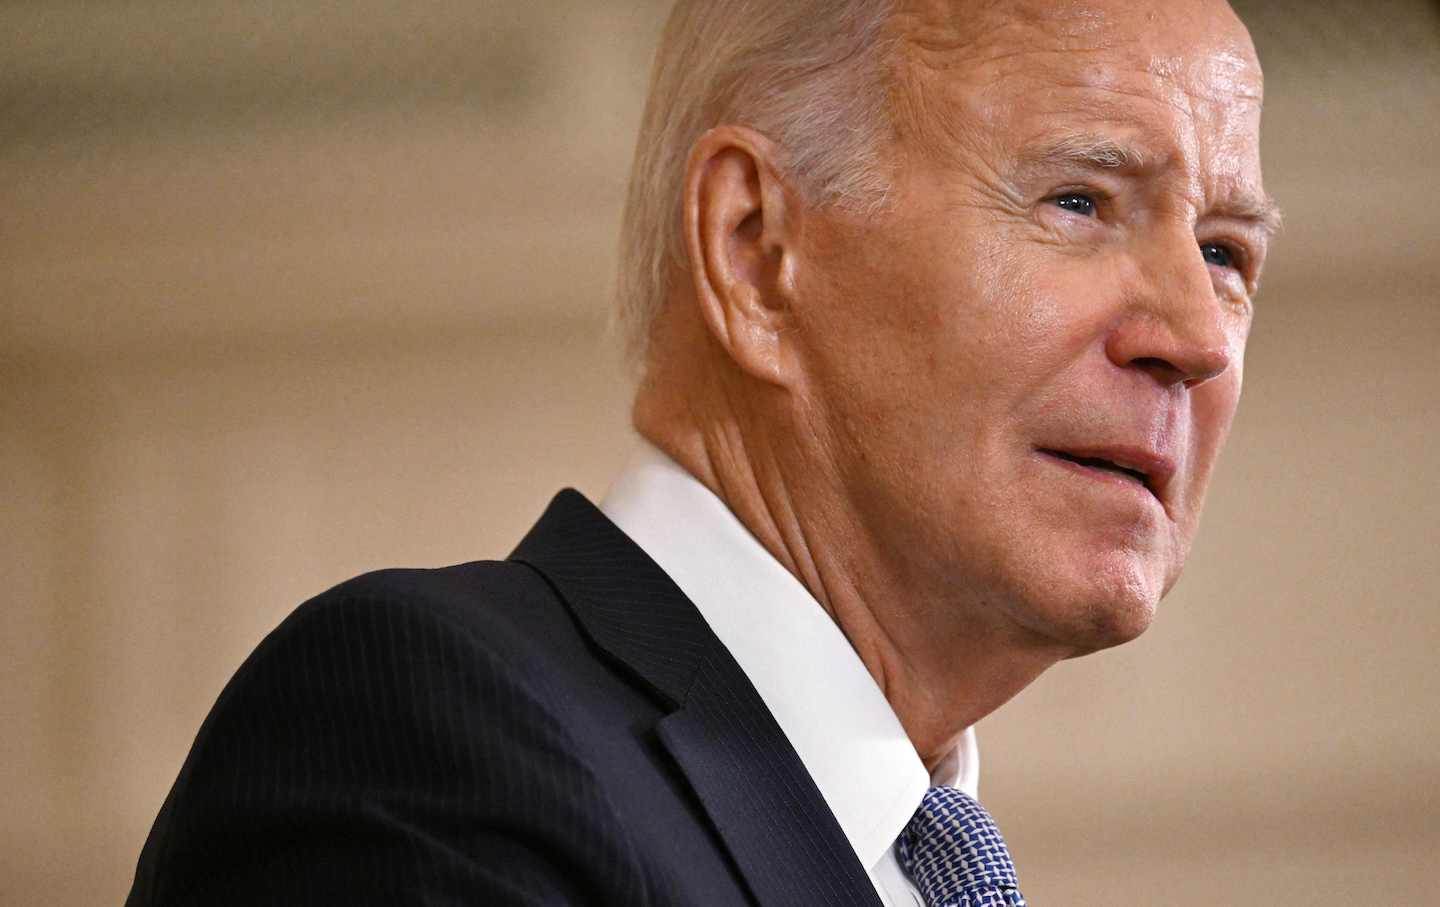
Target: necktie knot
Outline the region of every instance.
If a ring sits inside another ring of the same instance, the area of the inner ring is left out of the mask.
[[[957,788],[942,786],[930,789],[896,844],[899,861],[931,907],[1024,907],[1025,902],[1019,891],[1016,871],[998,827],[990,815],[976,800]]]

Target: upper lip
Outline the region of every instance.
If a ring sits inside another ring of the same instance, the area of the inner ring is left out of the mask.
[[[1116,445],[1076,446],[1067,445],[1063,446],[1043,446],[1037,449],[1044,453],[1061,456],[1067,459],[1101,461],[1138,475],[1149,491],[1164,505],[1168,505],[1168,495],[1170,483],[1175,473],[1175,464],[1170,458],[1146,448],[1126,445]]]

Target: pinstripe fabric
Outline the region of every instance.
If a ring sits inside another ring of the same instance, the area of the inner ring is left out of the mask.
[[[440,569],[381,571],[343,584],[303,605],[265,640],[238,671],[207,718],[145,845],[127,905],[336,904],[876,904],[873,889],[804,769],[750,685],[686,599],[649,559],[580,495],[562,491],[511,560]]]

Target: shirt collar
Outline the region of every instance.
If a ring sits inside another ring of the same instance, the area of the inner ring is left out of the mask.
[[[664,570],[695,606],[744,671],[800,757],[862,863],[869,868],[882,858],[906,825],[931,783],[956,784],[974,796],[979,764],[972,730],[967,730],[956,750],[941,763],[933,777],[928,773],[883,694],[834,621],[806,589],[749,532],[718,497],[658,449],[643,442],[601,503],[601,510]]]

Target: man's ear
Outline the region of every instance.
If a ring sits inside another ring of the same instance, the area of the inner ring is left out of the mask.
[[[683,205],[683,227],[693,286],[700,314],[710,333],[740,369],[755,378],[779,385],[788,384],[787,352],[782,342],[791,318],[794,283],[795,238],[792,233],[797,206],[774,168],[775,145],[756,131],[737,126],[720,126],[705,133],[693,148],[687,168]]]

